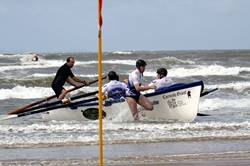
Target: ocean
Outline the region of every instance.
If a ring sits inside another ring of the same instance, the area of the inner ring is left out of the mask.
[[[250,54],[250,50],[192,50],[190,51],[119,51],[103,53],[103,74],[107,74],[111,70],[116,71],[122,80],[128,78],[128,73],[134,70],[136,59],[144,59],[147,63],[146,70],[144,74],[144,82],[149,83],[155,78],[157,68],[164,67],[168,69],[168,75],[177,83],[186,83],[199,80],[204,81],[205,89],[219,88],[220,89],[200,99],[199,113],[209,114],[211,116],[198,116],[192,123],[185,123],[177,122],[173,123],[161,121],[125,122],[121,119],[114,121],[103,120],[103,127],[104,154],[107,163],[118,163],[125,160],[130,161],[140,158],[147,163],[150,155],[169,158],[174,155],[181,156],[198,154],[202,155],[209,154],[216,156],[216,154],[236,154],[250,158]],[[70,163],[80,161],[88,165],[98,162],[98,121],[44,121],[39,114],[15,119],[9,122],[0,122],[0,163],[15,164],[24,162],[23,166],[30,161],[42,161],[55,165],[61,165],[63,160]],[[44,53],[39,56],[39,61],[31,61],[33,55],[28,53],[16,54],[0,54],[0,114],[2,115],[21,106],[44,97],[54,94],[50,86],[57,70],[65,61],[68,56],[74,56],[76,60],[75,66],[72,70],[75,75],[87,80],[95,80],[97,76],[97,53],[92,52],[86,53]],[[82,88],[72,94],[82,92],[87,93],[97,90],[97,83],[87,87]],[[66,88],[71,87],[66,84]]]

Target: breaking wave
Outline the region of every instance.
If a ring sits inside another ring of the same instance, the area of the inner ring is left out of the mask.
[[[63,60],[40,60],[35,62],[33,61],[27,61],[23,62],[20,64],[15,65],[1,66],[0,68],[0,72],[15,70],[19,70],[30,69],[36,68],[37,69],[42,68],[59,67],[65,63],[65,61]],[[119,64],[128,65],[132,65],[134,66],[136,61],[134,60],[103,60],[102,63],[107,64]],[[76,66],[85,65],[89,65],[96,64],[99,62],[97,61],[88,61],[82,62],[84,61],[77,61],[75,65]]]
[[[240,108],[249,108],[250,106],[249,98],[233,99],[227,99],[217,98],[213,98],[211,99],[205,99],[201,100],[200,105],[200,110],[204,111],[217,110],[221,110],[223,108],[229,108],[234,109],[238,108],[238,111],[243,109],[239,109]]]
[[[182,64],[195,64],[195,62],[190,60],[182,60],[175,57],[172,57],[168,56],[166,57],[155,59],[153,59],[147,60],[152,63],[155,63],[159,64],[160,63],[161,65],[165,65],[169,64],[173,65]]]
[[[245,71],[250,72],[250,68],[248,67],[226,67],[218,65],[210,65],[208,66],[195,66],[192,68],[182,68],[184,67],[178,68],[174,68],[168,69],[168,75],[171,77],[185,77],[196,76],[200,76],[225,75],[239,75],[241,71],[242,72]],[[156,75],[156,71],[146,71],[145,73],[144,71],[144,76],[148,76],[155,77]]]
[[[107,144],[128,143],[153,142],[161,142],[191,140],[207,140],[220,139],[250,138],[250,121],[238,122],[213,122],[191,123],[125,123],[113,123],[104,121],[103,130],[104,143]],[[0,125],[0,147],[21,147],[44,146],[61,146],[79,144],[83,145],[92,144],[98,144],[98,125],[96,121],[92,122],[60,122],[52,121],[48,123],[40,122],[31,124],[7,125]]]
[[[250,82],[233,82],[231,83],[222,84],[212,85],[206,85],[206,88],[213,89],[213,88],[226,89],[230,89],[234,90],[238,92],[243,92],[245,90],[250,88]]]
[[[16,86],[10,89],[0,89],[0,100],[15,98],[22,99],[28,99],[43,98],[49,96],[54,95],[54,94],[53,90],[49,87],[32,87],[20,86]],[[97,90],[97,87],[84,87],[80,89],[72,92],[71,94],[73,95],[81,91],[86,92],[91,92]],[[67,90],[70,87],[66,87]]]
[[[126,55],[129,55],[133,53],[134,52],[126,51],[115,51],[111,53],[116,54],[124,55],[122,54]]]

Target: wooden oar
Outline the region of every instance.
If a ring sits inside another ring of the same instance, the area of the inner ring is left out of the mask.
[[[0,120],[6,120],[24,116],[31,115],[44,112],[53,110],[57,109],[64,108],[68,107],[73,108],[73,109],[83,105],[83,107],[86,103],[88,104],[93,101],[97,101],[99,99],[96,97],[94,97],[92,98],[80,101],[74,102],[67,104],[59,104],[51,106],[52,107],[42,108],[37,110],[25,112],[20,113],[16,114],[8,115],[4,115],[0,116]],[[95,104],[96,106],[96,103]]]
[[[46,102],[56,97],[56,95],[52,95],[52,96],[47,97],[37,101],[31,103],[22,107],[12,111],[8,113],[9,115],[12,114],[17,114],[25,111],[25,109],[27,109],[36,105],[40,104],[44,102]],[[84,83],[83,85],[76,87],[70,88],[72,89],[67,90],[67,92],[70,92],[76,90],[85,86],[86,86]],[[98,82],[98,79],[95,80],[90,82],[88,83],[91,84]],[[106,79],[107,76],[103,76],[105,77],[102,77],[102,79]]]
[[[24,110],[23,112],[27,112],[39,109],[48,107],[59,104],[63,104],[62,103],[61,101],[56,101],[48,103],[47,103],[32,107]],[[83,98],[88,97],[94,95],[98,93],[98,91],[96,91],[88,93],[75,96],[70,98],[71,102],[72,101]]]

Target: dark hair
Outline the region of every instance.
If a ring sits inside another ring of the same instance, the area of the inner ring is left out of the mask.
[[[108,73],[108,76],[109,80],[115,80],[119,81],[119,76],[115,73],[117,72],[111,71]]]
[[[145,61],[141,59],[140,59],[136,61],[136,67],[138,68],[142,66],[145,67],[147,65]]]
[[[157,75],[158,73],[161,77],[162,79],[163,76],[167,76],[168,72],[167,69],[163,68],[159,68],[158,70],[157,68]]]
[[[70,62],[71,59],[74,59],[74,57],[67,57],[66,61],[67,63]]]

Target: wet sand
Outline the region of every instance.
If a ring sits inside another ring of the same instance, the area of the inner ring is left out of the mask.
[[[212,166],[216,165],[221,166],[235,166],[233,165],[242,166],[250,165],[250,140],[224,140],[202,141],[197,141],[195,142],[191,141],[179,142],[132,144],[104,145],[104,165],[121,166],[142,166],[147,165],[161,166],[166,165],[175,166],[179,165],[182,166],[197,165]],[[76,165],[91,166],[98,165],[98,146],[95,145],[91,146],[75,146],[53,147],[27,148],[0,148],[0,165],[53,165],[57,166]]]
[[[103,165],[106,166],[167,166],[221,166],[249,166],[250,164],[250,154],[247,155],[249,156],[239,156],[235,153],[233,158],[232,158],[228,156],[223,156],[219,155],[215,156],[197,156],[194,158],[186,156],[188,158],[177,157],[170,159],[167,157],[164,158],[159,161],[159,158],[152,158],[146,157],[142,158],[138,158],[133,161],[129,161],[132,159],[125,161],[121,162],[123,161],[116,162],[112,161],[104,161]],[[29,165],[40,166],[48,166],[46,165],[55,166],[68,166],[72,165],[77,166],[95,166],[99,165],[98,161],[97,160],[93,161],[79,160],[16,160],[12,161],[1,161],[1,166],[7,165],[11,165],[16,166],[14,165],[23,166]],[[144,159],[147,158],[147,160]]]

